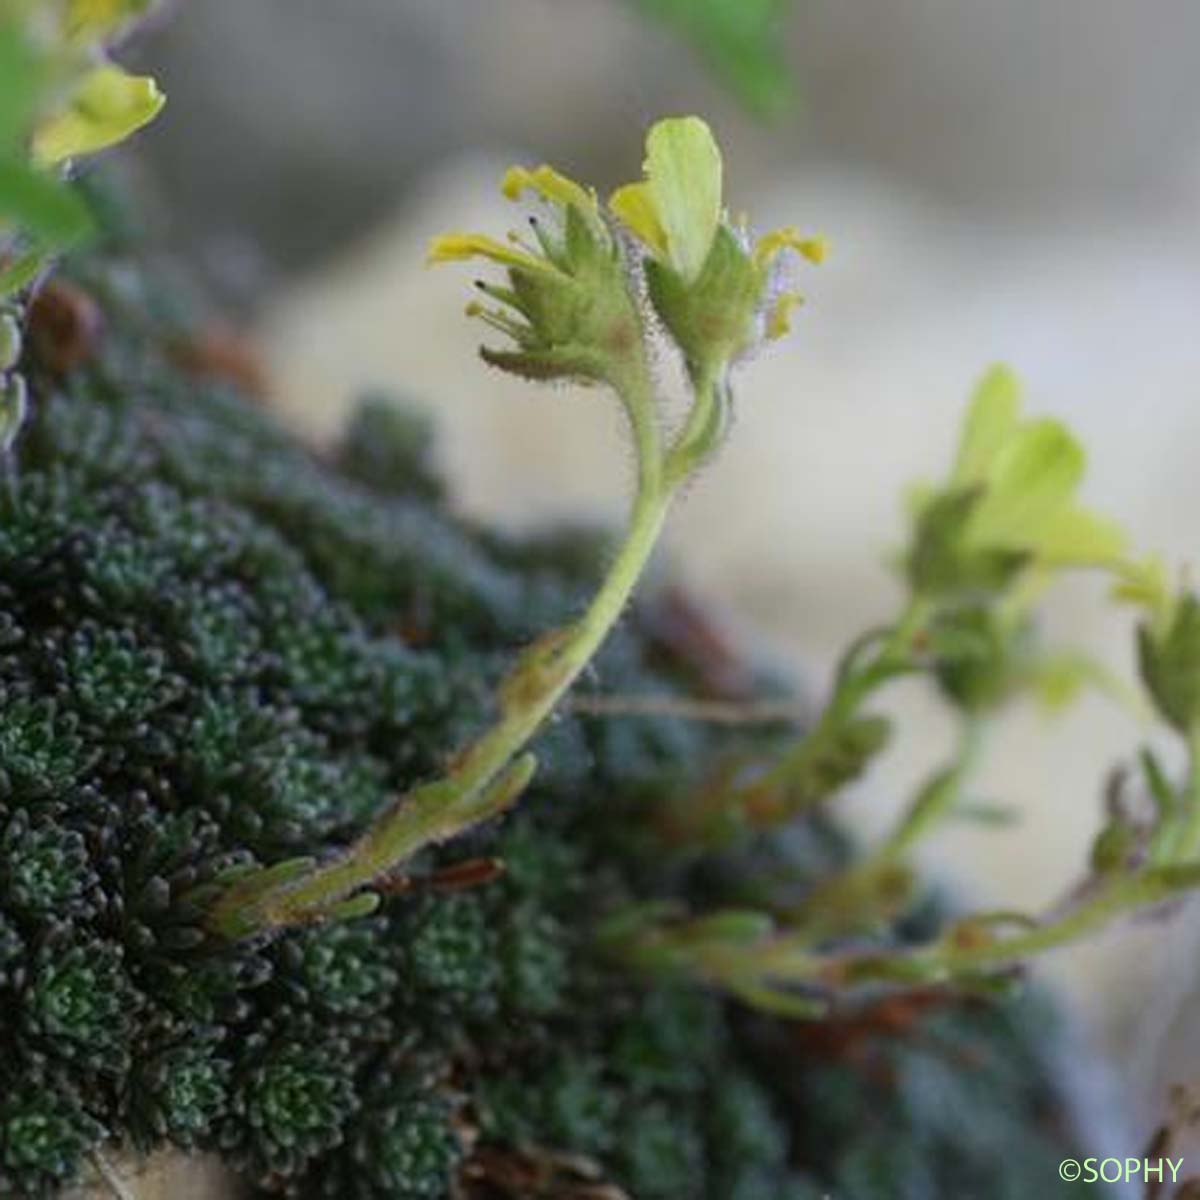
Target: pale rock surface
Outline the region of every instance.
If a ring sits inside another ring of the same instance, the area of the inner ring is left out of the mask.
[[[180,1152],[166,1151],[144,1158],[123,1154],[106,1155],[94,1181],[64,1193],[60,1200],[245,1200],[245,1189],[238,1184],[212,1155],[186,1155]]]

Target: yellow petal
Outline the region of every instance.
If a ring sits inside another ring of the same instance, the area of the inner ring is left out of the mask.
[[[1116,567],[1122,563],[1127,540],[1124,530],[1116,523],[1099,515],[1073,505],[1067,505],[1042,525],[1036,540],[1035,551],[1039,558],[1053,565],[1090,565]]]
[[[659,256],[665,257],[667,253],[667,237],[657,215],[648,185],[644,183],[635,183],[623,186],[613,193],[609,201],[609,206],[614,215],[641,241]]]
[[[77,85],[66,109],[44,121],[34,134],[32,149],[35,162],[43,166],[55,165],[69,158],[93,152],[117,143],[152,120],[162,107],[165,99],[152,78],[133,76],[112,65],[104,65],[91,70]]]
[[[1005,365],[997,365],[989,369],[976,386],[970,401],[951,478],[953,484],[975,485],[985,481],[995,459],[1018,429],[1021,403],[1021,387],[1016,375]]]
[[[517,200],[525,190],[535,191],[545,199],[563,206],[573,206],[585,213],[596,211],[597,203],[595,194],[544,164],[532,170],[515,166],[508,170],[501,184],[501,193],[510,200]]]
[[[1051,419],[1040,419],[1018,426],[1005,440],[990,462],[984,493],[968,522],[967,541],[973,546],[1036,550],[1040,539],[1069,504],[1084,474],[1086,457],[1082,447],[1064,425]]]
[[[493,238],[480,234],[448,234],[436,237],[431,241],[427,255],[427,265],[447,262],[464,261],[477,257],[482,257],[506,266],[542,271],[553,269],[549,264],[533,255]]]
[[[793,310],[804,302],[802,297],[799,293],[787,292],[780,295],[772,306],[767,316],[766,335],[768,339],[775,340],[782,338],[791,330],[791,324],[790,317]]]
[[[707,258],[720,222],[722,209],[722,162],[719,149],[708,125],[697,117],[663,119],[652,127],[647,137],[646,178],[657,219],[663,230],[671,263],[686,281],[691,282],[698,276]]]
[[[804,237],[796,227],[786,227],[767,234],[758,241],[753,254],[755,264],[761,267],[768,266],[786,249],[792,249],[817,266],[824,261],[828,253],[828,242],[822,237]]]

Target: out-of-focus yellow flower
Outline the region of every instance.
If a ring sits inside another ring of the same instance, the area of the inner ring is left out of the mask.
[[[967,413],[956,458],[948,483],[939,488],[923,488],[914,498],[915,535],[908,561],[910,575],[919,592],[961,588],[990,590],[1009,587],[1023,569],[1050,570],[1071,566],[1092,566],[1120,572],[1125,564],[1125,534],[1116,523],[1079,505],[1076,496],[1087,464],[1083,447],[1065,426],[1051,419],[1021,420],[1018,381],[1009,369],[997,366],[980,381]]]
[[[91,44],[107,40],[119,33],[131,22],[144,15],[151,6],[153,0],[69,0],[65,7],[64,20],[64,31],[67,39],[76,44]]]
[[[153,119],[162,108],[165,98],[151,77],[131,75],[113,65],[106,64],[94,68],[81,78],[63,108],[42,121],[34,132],[31,149],[35,163],[41,166],[52,166],[74,157],[98,151],[121,141]]]

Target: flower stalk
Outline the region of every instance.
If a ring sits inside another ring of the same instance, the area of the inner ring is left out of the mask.
[[[616,625],[657,543],[674,495],[723,441],[731,398],[729,377],[736,358],[749,349],[755,325],[770,307],[770,337],[782,335],[787,309],[771,298],[771,270],[784,251],[798,244],[791,230],[769,236],[764,250],[731,252],[731,228],[721,202],[720,153],[706,125],[694,117],[660,122],[648,134],[647,182],[619,190],[605,212],[594,193],[546,166],[510,169],[500,189],[511,200],[531,191],[552,209],[553,222],[533,221],[533,240],[514,234],[507,243],[479,234],[450,233],[432,241],[431,263],[483,258],[507,271],[506,284],[477,283],[494,308],[475,301],[467,311],[510,339],[512,348],[481,350],[489,365],[535,380],[564,378],[604,386],[615,394],[626,414],[638,462],[637,486],[624,541],[585,613],[573,624],[545,635],[528,648],[498,689],[499,715],[493,724],[454,756],[446,773],[398,798],[355,842],[322,862],[301,859],[252,870],[233,880],[208,913],[209,930],[234,941],[298,924],[367,913],[378,901],[369,888],[400,872],[414,855],[502,813],[514,804],[537,768],[526,748]],[[641,281],[655,273],[667,286],[655,311],[686,361],[694,395],[681,429],[664,449],[664,406],[649,366],[649,325]],[[722,311],[727,335],[701,347],[687,314]],[[650,253],[640,260],[617,230],[620,222]]]
[[[299,860],[291,866],[265,870],[235,882],[214,908],[208,921],[211,929],[231,939],[328,918],[362,914],[374,907],[375,897],[354,895],[392,873],[421,850],[449,839],[509,809],[535,774],[536,759],[523,751],[599,649],[621,615],[655,547],[677,486],[666,481],[649,399],[654,395],[648,371],[631,369],[626,378],[636,381],[620,394],[639,450],[639,481],[625,539],[586,611],[574,624],[545,636],[527,650],[499,689],[501,710],[498,721],[455,756],[454,766],[444,777],[422,785],[400,799],[357,841],[322,864]]]
[[[749,832],[784,824],[828,799],[858,775],[886,742],[887,724],[863,711],[881,687],[903,673],[927,674],[959,716],[960,741],[952,761],[930,776],[875,850],[806,890],[799,901],[694,915],[652,908],[617,914],[601,929],[601,940],[634,967],[699,979],[760,1008],[795,1017],[822,1016],[838,998],[863,988],[945,985],[976,990],[1003,986],[1009,968],[1200,886],[1200,598],[1172,593],[1158,560],[1138,563],[1126,557],[1121,530],[1075,501],[1085,462],[1081,447],[1057,421],[1020,419],[1015,380],[1004,370],[993,370],[976,389],[950,477],[915,497],[911,541],[901,558],[909,599],[895,621],[855,638],[839,661],[829,699],[813,726],[789,751],[747,776],[744,767],[724,771],[706,793],[667,806],[658,828],[672,844],[724,843]],[[1109,571],[1117,581],[1116,596],[1143,606],[1149,618],[1137,633],[1142,678],[1159,715],[1185,742],[1189,767],[1181,781],[1173,782],[1148,749],[1142,753],[1143,783],[1154,813],[1148,818],[1134,814],[1120,785],[1108,793],[1108,820],[1093,845],[1090,872],[1064,902],[1040,917],[1010,912],[972,914],[951,923],[923,946],[895,939],[894,925],[915,900],[914,849],[952,818],[990,818],[990,812],[964,803],[993,713],[1016,695],[1033,694],[1054,707],[1088,683],[1122,694],[1097,664],[1079,653],[1047,653],[1036,643],[1032,607],[1057,572],[1082,567]]]

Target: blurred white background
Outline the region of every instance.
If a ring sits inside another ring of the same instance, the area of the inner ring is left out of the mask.
[[[212,0],[190,6],[152,51],[175,103],[148,148],[164,189],[190,210],[209,275],[255,307],[284,408],[318,437],[332,434],[356,391],[383,384],[432,408],[443,431],[442,454],[465,509],[516,523],[553,512],[619,517],[626,462],[613,409],[596,396],[559,388],[538,393],[487,370],[474,354],[482,333],[461,317],[472,269],[425,272],[424,246],[431,233],[458,228],[502,233],[515,218],[495,190],[507,162],[548,160],[607,185],[638,174],[643,126],[664,111],[705,113],[728,149],[731,202],[765,228],[786,222],[829,235],[831,260],[804,278],[810,300],[790,341],[741,373],[738,423],[728,449],[687,497],[670,530],[669,552],[681,571],[816,688],[841,644],[891,612],[896,593],[882,559],[900,536],[903,485],[944,468],[967,392],[987,363],[1006,360],[1025,378],[1030,410],[1065,417],[1091,449],[1088,501],[1124,520],[1137,543],[1187,565],[1200,543],[1200,10],[1185,0],[1010,0],[1001,6],[933,0],[796,0],[787,39],[801,97],[799,111],[767,127],[745,115],[678,42],[614,0],[344,0]],[[1023,822],[1011,831],[950,831],[931,850],[932,861],[989,905],[1035,907],[1052,901],[1083,869],[1107,769],[1132,754],[1147,732],[1110,701],[1091,696],[1057,721],[1017,710],[997,734],[981,790],[1020,808]],[[1138,1137],[1160,1113],[1167,1083],[1200,1078],[1200,913],[1193,905],[1170,924],[1126,930],[1059,956],[1050,966],[1116,1064],[1120,1112]],[[906,736],[845,807],[866,832],[877,829],[947,746],[948,725],[920,689],[899,689],[892,700]],[[1113,609],[1096,580],[1062,585],[1047,605],[1050,636],[1091,650],[1132,679],[1131,614]],[[252,272],[237,249],[254,241],[263,251]]]

